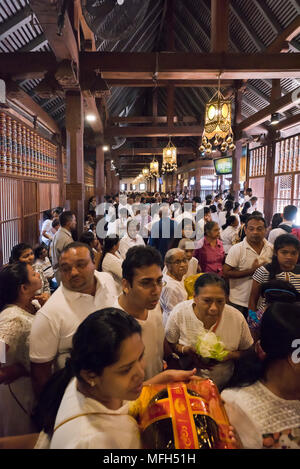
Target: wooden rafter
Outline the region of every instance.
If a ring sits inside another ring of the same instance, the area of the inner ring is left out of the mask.
[[[251,129],[250,128],[255,126],[269,119],[273,113],[278,112],[283,112],[299,104],[300,100],[300,96],[295,96],[295,90],[275,100],[271,104],[267,106],[248,118],[243,121],[238,125],[236,129],[239,135],[243,130]]]

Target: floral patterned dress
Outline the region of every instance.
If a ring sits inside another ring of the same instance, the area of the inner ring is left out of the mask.
[[[9,384],[0,384],[0,437],[18,435],[29,433],[35,431],[34,427],[31,421],[30,416],[34,403],[34,396],[30,376],[23,376]],[[5,362],[2,366],[7,366],[20,363],[30,372],[29,347],[29,336],[34,316],[16,305],[8,305],[0,314],[0,342],[9,346],[8,352],[6,353]]]

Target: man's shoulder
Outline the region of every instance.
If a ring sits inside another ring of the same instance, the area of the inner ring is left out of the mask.
[[[227,256],[232,256],[237,255],[241,253],[241,251],[245,250],[247,246],[244,238],[244,240],[234,245],[230,248]]]
[[[111,274],[107,272],[101,272],[95,271],[94,274],[99,281],[101,285],[109,285],[113,283],[114,285],[114,281],[113,278]]]

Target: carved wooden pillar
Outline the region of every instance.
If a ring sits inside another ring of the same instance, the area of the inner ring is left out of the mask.
[[[65,195],[64,174],[63,162],[62,151],[62,144],[59,142],[57,142],[56,160],[57,174],[57,178],[59,182],[59,206],[65,207]]]
[[[201,168],[197,168],[195,172],[195,196],[200,196],[201,186]]]
[[[95,185],[95,194],[97,198],[97,202],[98,204],[104,201],[105,188],[104,167],[104,152],[101,144],[96,149],[96,164]]]
[[[66,129],[67,173],[68,182],[66,186],[66,198],[69,202],[71,210],[75,212],[77,219],[77,234],[81,233],[83,229],[84,215],[84,165],[83,142],[83,132],[84,128],[83,121],[83,103],[82,96],[80,91],[66,91]]]
[[[111,195],[112,189],[112,179],[111,164],[111,160],[106,160],[105,162],[105,166],[106,184],[106,195]]]

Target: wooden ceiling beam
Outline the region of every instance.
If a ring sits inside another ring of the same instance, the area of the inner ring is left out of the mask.
[[[236,126],[236,130],[239,135],[243,131],[260,124],[265,121],[270,119],[272,114],[278,112],[283,112],[293,107],[297,106],[300,102],[300,97],[298,92],[298,96],[295,90],[273,101],[272,103],[246,119]],[[289,53],[284,55],[290,55]]]
[[[276,126],[276,130],[285,130],[296,125],[300,123],[300,113],[295,115],[294,115],[287,118],[279,122],[280,123]]]
[[[65,13],[64,22],[64,27],[62,30],[62,34],[60,37],[57,33],[58,30],[57,21],[58,14],[57,9],[57,3],[47,0],[30,0],[30,5],[37,18],[50,45],[58,61],[60,61],[68,59],[74,61],[78,67],[79,59],[79,53],[77,44],[69,17],[67,13]]]
[[[264,52],[266,53],[248,54],[212,54],[173,52],[166,52],[158,53],[158,80],[215,80],[220,70],[222,70],[222,80],[278,78],[300,78],[300,54],[296,53],[284,54]],[[156,53],[88,52],[80,52],[80,66],[86,72],[99,69],[102,73],[102,78],[106,80],[151,80],[156,67]],[[1,54],[0,69],[0,74],[6,76],[10,74],[20,77],[36,78],[41,77],[48,71],[56,68],[57,64],[55,57],[51,52],[41,52],[19,53],[11,53]]]
[[[111,154],[115,157],[116,156],[130,156],[147,155],[151,156],[152,155],[162,155],[163,151],[163,147],[155,147],[149,148],[145,147],[147,148],[131,148],[114,150]],[[176,147],[177,149],[177,155],[182,154],[192,154],[192,156],[195,152],[195,149],[191,147]]]
[[[299,64],[300,60],[300,55],[296,53],[290,54],[273,54],[267,53],[245,54],[230,54],[214,53],[210,54],[177,52],[145,53],[91,52],[82,52],[80,58],[81,66],[85,71],[94,70],[101,71],[103,79],[152,79],[154,71],[158,68],[158,80],[198,79],[216,79],[221,69],[223,79],[278,78],[300,78]],[[155,66],[158,60],[158,67]]]
[[[159,124],[163,123],[167,123],[167,116],[131,116],[125,117],[113,116],[109,118],[109,124],[124,123],[130,124],[137,123],[159,123]],[[197,123],[198,121],[196,117],[192,116],[174,116],[174,121],[175,123],[179,122],[190,123]]]
[[[114,126],[105,128],[105,137],[109,138],[118,136],[129,137],[150,137],[187,136],[197,136],[202,135],[203,130],[200,125],[194,125],[189,126],[151,126],[132,126],[122,127]]]
[[[153,87],[165,88],[170,84],[170,80],[159,80],[155,83],[152,78],[148,79],[107,79],[105,80],[108,86],[113,87]],[[203,87],[201,88],[212,87],[217,88],[218,84],[218,80],[203,80],[172,80],[173,87]],[[233,80],[221,80],[221,87],[223,88],[233,86],[234,82]]]
[[[291,42],[299,33],[300,35],[300,15],[298,15],[290,24],[287,28],[285,28],[271,44],[266,48],[266,52],[271,53],[275,53],[280,52],[286,41]]]
[[[211,0],[211,52],[218,53],[227,52],[229,43],[229,0]]]
[[[17,106],[22,108],[28,113],[32,114],[32,116],[36,116],[38,120],[45,126],[53,133],[60,134],[60,130],[55,121],[49,114],[45,111],[26,93],[22,90],[14,83],[7,83],[7,98],[17,105]]]

